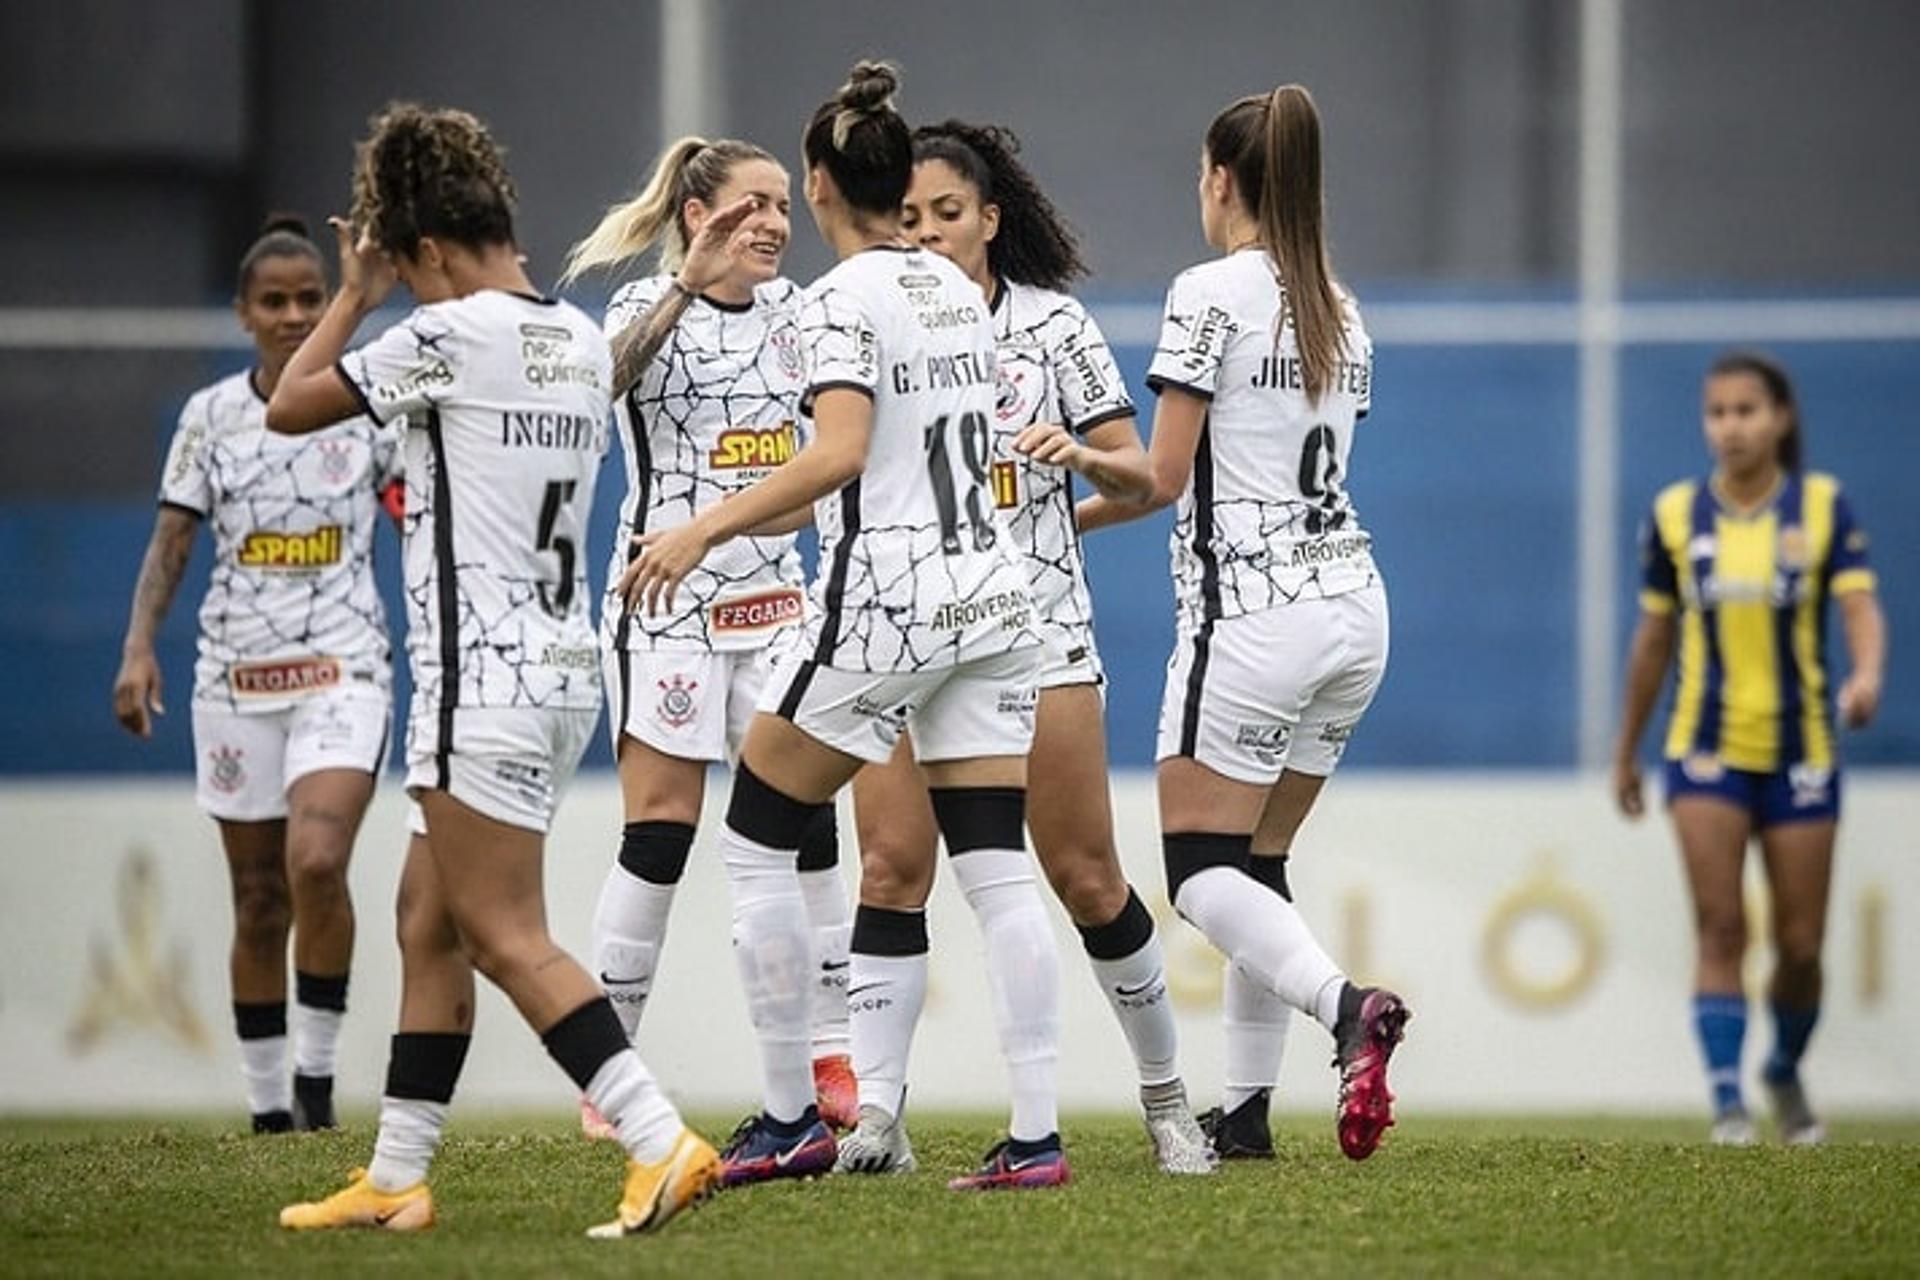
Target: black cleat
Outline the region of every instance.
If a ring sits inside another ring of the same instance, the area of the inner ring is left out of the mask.
[[[304,1131],[329,1130],[337,1127],[333,1101],[333,1076],[318,1077],[296,1074],[294,1078],[294,1114],[298,1122],[298,1128]]]
[[[1199,1116],[1197,1121],[1220,1159],[1274,1159],[1275,1155],[1269,1123],[1270,1090],[1262,1089],[1229,1112],[1217,1106]]]
[[[251,1118],[252,1132],[256,1134],[275,1134],[292,1132],[295,1128],[292,1113],[287,1110],[275,1110],[261,1113],[254,1113]]]

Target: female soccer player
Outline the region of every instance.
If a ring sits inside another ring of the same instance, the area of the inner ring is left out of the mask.
[[[1776,965],[1768,993],[1777,1037],[1761,1074],[1784,1142],[1813,1145],[1825,1137],[1800,1080],[1799,1065],[1818,1017],[1822,986],[1821,953],[1840,794],[1839,760],[1829,708],[1824,639],[1827,601],[1838,599],[1852,670],[1836,697],[1841,718],[1850,728],[1868,724],[1878,707],[1887,640],[1863,533],[1834,477],[1802,470],[1802,436],[1793,384],[1778,363],[1758,354],[1729,352],[1711,365],[1704,388],[1704,430],[1716,467],[1706,481],[1678,481],[1657,496],[1644,534],[1642,611],[1631,646],[1614,776],[1617,803],[1630,818],[1644,812],[1637,747],[1679,642],[1679,677],[1665,748],[1668,803],[1692,891],[1697,948],[1694,1018],[1712,1092],[1714,1142],[1746,1146],[1756,1137],[1742,1098],[1739,1061],[1748,1017],[1740,969],[1748,936],[1742,898],[1742,869],[1749,840],[1757,835],[1772,894]]]
[[[742,751],[722,845],[734,889],[734,942],[766,1065],[765,1113],[745,1123],[730,1148],[729,1177],[740,1181],[831,1167],[836,1151],[830,1132],[815,1119],[805,1052],[805,929],[794,861],[806,825],[863,764],[887,761],[906,729],[933,788],[933,807],[963,890],[986,925],[989,946],[1011,958],[992,975],[1015,1096],[1011,1134],[960,1187],[1052,1185],[1068,1178],[1056,1120],[1057,958],[1024,848],[1025,757],[1032,735],[1039,642],[1029,584],[993,514],[988,488],[995,349],[991,322],[978,291],[951,262],[911,245],[900,232],[900,207],[912,175],[912,136],[891,103],[897,80],[890,66],[860,62],[839,92],[815,112],[804,134],[807,204],[839,264],[809,289],[800,317],[812,442],[772,475],[674,529],[644,538],[645,551],[621,584],[630,601],[657,614],[713,546],[816,501],[822,564],[805,627],[782,647]],[[926,949],[923,919],[900,912],[879,926],[862,912],[854,946],[866,956],[914,957]],[[887,977],[849,991],[855,1008],[900,1004]]]
[[[1016,156],[1018,141],[1005,130],[950,121],[915,131],[915,175],[903,208],[903,231],[962,268],[987,299],[995,324],[998,370],[990,473],[993,497],[1032,582],[1038,624],[1047,641],[1029,767],[1028,822],[1041,865],[1079,930],[1097,978],[1135,1055],[1147,1127],[1161,1168],[1173,1173],[1209,1173],[1215,1160],[1188,1107],[1176,1064],[1177,1039],[1153,917],[1123,877],[1113,839],[1103,729],[1102,673],[1091,622],[1091,601],[1075,523],[1071,476],[1077,473],[1114,500],[1138,502],[1153,484],[1123,381],[1095,321],[1062,289],[1086,271],[1071,231]],[[863,769],[853,784],[862,855],[861,918],[922,914],[933,883],[939,831],[910,743],[903,741],[887,764]],[[841,1144],[840,1168],[867,1173],[890,1170],[908,1149],[899,1119],[910,1038],[924,989],[924,952],[900,1010],[862,1011],[854,1026],[863,1091],[873,1096],[868,1125]],[[904,958],[870,958],[855,948],[852,981],[862,986],[876,964],[904,971]]]
[[[1212,121],[1204,142],[1198,194],[1205,238],[1225,256],[1183,272],[1172,285],[1148,383],[1159,395],[1150,453],[1157,506],[1179,500],[1171,547],[1178,614],[1157,745],[1159,805],[1169,892],[1177,909],[1227,955],[1228,1105],[1210,1121],[1222,1155],[1271,1155],[1266,1110],[1283,1043],[1285,1005],[1304,1010],[1334,1034],[1340,1079],[1337,1129],[1346,1155],[1366,1159],[1393,1121],[1385,1071],[1408,1014],[1398,995],[1353,986],[1317,943],[1290,898],[1284,856],[1384,675],[1388,634],[1386,595],[1346,488],[1354,429],[1370,401],[1371,345],[1353,300],[1334,279],[1325,244],[1319,116],[1307,90],[1291,85],[1235,101]],[[1082,503],[1083,530],[1135,513],[1096,495]]]
[[[800,289],[777,274],[790,232],[789,175],[769,153],[749,142],[684,138],[663,152],[646,187],[634,200],[613,207],[571,254],[564,280],[639,255],[659,242],[661,273],[619,289],[609,306],[604,327],[615,348],[614,398],[629,483],[607,580],[615,583],[634,553],[633,536],[685,523],[700,506],[725,498],[771,472],[797,451],[801,370],[797,316]],[[594,919],[594,964],[630,1038],[652,987],[672,900],[693,842],[710,762],[735,759],[765,677],[768,644],[804,613],[801,569],[792,534],[740,538],[715,549],[691,576],[676,610],[657,618],[634,613],[609,594],[602,612],[601,642],[625,812],[622,846],[604,884]],[[833,808],[825,807],[802,841],[798,866],[813,938],[811,1009],[814,1081],[823,1120],[851,1128],[857,1103],[848,1047],[847,980],[850,909],[840,873]],[[589,1133],[600,1131],[589,1111],[582,1112]]]
[[[404,986],[372,1165],[327,1199],[282,1210],[281,1225],[297,1229],[366,1226],[408,1231],[432,1225],[435,1211],[425,1179],[471,1037],[475,968],[506,992],[559,1064],[615,1128],[631,1159],[618,1217],[593,1232],[611,1236],[657,1228],[718,1181],[715,1151],[685,1126],[632,1049],[606,996],[547,933],[541,879],[544,833],[598,715],[599,670],[579,543],[606,439],[611,361],[603,335],[578,309],[536,293],[523,270],[512,227],[514,189],[490,134],[468,113],[398,104],[379,115],[357,152],[351,225],[339,221],[343,287],[290,364],[267,410],[270,429],[299,435],[361,411],[381,422],[408,422],[404,543],[414,697],[408,732],[408,789],[418,805],[398,903]],[[344,351],[353,332],[399,277],[419,305],[365,348]]]
[[[149,713],[163,713],[153,637],[171,603],[202,520],[212,522],[216,559],[201,611],[192,713],[199,804],[218,822],[230,872],[235,920],[229,972],[247,1096],[255,1133],[333,1127],[333,1072],[355,935],[346,868],[385,751],[391,716],[391,650],[371,563],[380,496],[397,473],[398,434],[357,415],[301,440],[284,439],[264,429],[264,410],[291,356],[314,327],[328,298],[323,262],[300,219],[270,220],[241,262],[234,311],[256,345],[257,364],[196,393],[184,408],[163,472],[158,516],[138,579],[114,697],[115,715],[132,734],[149,737]],[[295,977],[292,1075],[287,1072],[286,965],[291,926]]]

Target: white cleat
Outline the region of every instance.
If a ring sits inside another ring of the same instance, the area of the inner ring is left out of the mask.
[[[1153,1146],[1157,1163],[1163,1172],[1178,1175],[1210,1175],[1216,1171],[1219,1161],[1214,1149],[1192,1113],[1182,1082],[1177,1079],[1164,1085],[1142,1086],[1143,1121]]]
[[[1710,1141],[1716,1146],[1747,1147],[1755,1145],[1757,1138],[1756,1128],[1744,1108],[1733,1108],[1718,1114],[1714,1119],[1710,1133]]]
[[[835,1172],[859,1174],[901,1174],[913,1172],[917,1165],[903,1121],[890,1116],[879,1108],[869,1104],[860,1106],[856,1128],[839,1139]]]

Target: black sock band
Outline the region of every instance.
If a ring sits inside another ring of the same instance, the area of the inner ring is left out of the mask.
[[[464,1033],[401,1032],[393,1034],[384,1095],[396,1098],[427,1101],[445,1104],[450,1102],[466,1058],[472,1036]]]
[[[1025,789],[1017,787],[968,787],[964,788],[930,788],[929,793],[939,828],[951,857],[982,848],[1017,850],[1025,848]]]
[[[695,833],[694,827],[687,823],[664,821],[642,821],[625,823],[618,859],[619,865],[632,875],[655,885],[670,886],[677,884],[684,872]]]
[[[1087,954],[1095,960],[1118,960],[1134,954],[1153,939],[1155,928],[1151,914],[1130,885],[1126,903],[1114,919],[1104,924],[1090,927],[1076,926]]]
[[[1251,834],[1183,832],[1163,834],[1163,854],[1169,899],[1177,902],[1178,889],[1193,874],[1212,867],[1223,866],[1246,872],[1250,858]]]
[[[797,851],[810,824],[824,805],[805,802],[786,795],[760,779],[743,762],[736,768],[726,821],[731,830],[749,840],[774,850]]]
[[[287,1007],[284,1001],[246,1003],[235,1001],[232,1006],[236,1031],[240,1040],[254,1040],[287,1035]]]
[[[883,908],[861,904],[856,907],[851,933],[850,952],[872,956],[903,957],[926,954],[929,950],[925,911],[909,911]]]
[[[1271,889],[1285,900],[1292,902],[1293,897],[1287,877],[1288,855],[1264,855],[1254,854],[1249,859],[1248,873],[1253,879]]]
[[[345,1013],[348,975],[317,975],[296,970],[296,1002],[305,1007]]]
[[[631,1047],[610,1001],[603,995],[585,1002],[543,1032],[541,1038],[550,1055],[582,1091],[608,1060]]]
[[[798,870],[804,872],[830,870],[839,864],[839,843],[836,808],[832,803],[823,805],[816,811],[802,835],[799,847]]]

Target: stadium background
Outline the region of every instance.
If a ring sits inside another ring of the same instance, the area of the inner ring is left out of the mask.
[[[191,816],[187,703],[204,538],[161,641],[172,712],[144,745],[113,725],[107,699],[165,441],[187,393],[249,358],[226,310],[234,263],[267,210],[299,209],[315,223],[344,204],[350,145],[369,113],[396,95],[470,107],[505,141],[522,194],[521,231],[536,279],[552,279],[566,245],[641,178],[665,135],[745,135],[791,157],[804,116],[860,54],[899,61],[910,120],[959,115],[1013,125],[1034,171],[1082,233],[1097,274],[1084,290],[1138,388],[1166,279],[1203,255],[1191,187],[1200,133],[1228,97],[1296,79],[1313,87],[1327,121],[1329,203],[1337,266],[1360,294],[1379,342],[1375,410],[1358,437],[1352,488],[1391,586],[1396,644],[1389,677],[1324,819],[1369,884],[1422,873],[1366,858],[1368,841],[1416,834],[1458,796],[1479,806],[1439,853],[1453,858],[1513,813],[1527,841],[1567,847],[1560,868],[1601,896],[1612,845],[1647,845],[1660,870],[1643,892],[1662,904],[1645,982],[1671,1003],[1662,1095],[1684,1101],[1696,1091],[1680,1018],[1685,924],[1663,831],[1615,825],[1599,777],[1633,600],[1633,530],[1659,484],[1706,468],[1697,417],[1699,371],[1718,348],[1752,342],[1781,354],[1800,382],[1812,463],[1841,475],[1874,538],[1897,655],[1879,723],[1845,743],[1851,762],[1889,767],[1846,836],[1859,894],[1913,912],[1911,774],[1920,761],[1920,683],[1899,675],[1920,611],[1906,568],[1920,537],[1911,473],[1920,390],[1920,124],[1911,77],[1920,6],[1877,0],[1755,9],[1739,0],[1433,0],[1420,4],[1196,0],[1176,5],[786,3],[258,2],[0,5],[0,694],[10,732],[0,737],[8,970],[0,970],[0,1020],[19,1011],[24,938],[78,926],[34,908],[27,859],[58,846],[99,886],[141,836],[174,868],[203,851],[167,907],[205,932],[195,966],[216,968],[220,894],[212,831]],[[1170,623],[1163,517],[1091,541],[1116,765],[1147,766]],[[1896,963],[1878,1004],[1900,1016],[1889,1080],[1920,1062],[1920,1033]],[[362,852],[363,958],[385,945],[383,853]],[[592,571],[600,574],[621,482],[611,459],[597,503]],[[788,273],[805,281],[826,259],[799,209]],[[1144,830],[1127,832],[1135,874],[1158,885]],[[1466,872],[1523,875],[1532,846]],[[1381,827],[1349,815],[1422,796]],[[397,623],[393,555],[380,568]],[[388,844],[374,814],[361,848]],[[604,774],[586,792],[607,805]]]

